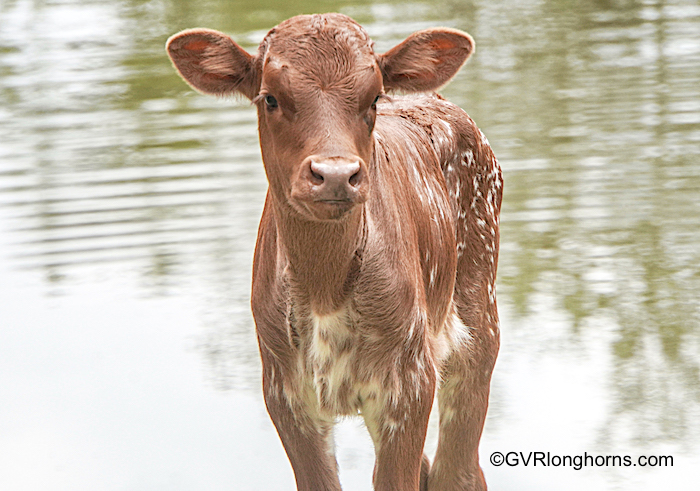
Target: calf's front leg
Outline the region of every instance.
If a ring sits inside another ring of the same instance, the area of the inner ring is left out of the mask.
[[[293,469],[298,491],[341,491],[336,460],[333,451],[333,422],[320,416],[313,388],[302,386],[292,394],[285,393],[284,386],[283,373],[272,355],[261,348],[263,367],[263,387],[266,406],[269,414],[277,430]]]
[[[427,481],[430,464],[423,452],[429,417],[433,401],[436,384],[435,369],[430,368],[412,376],[408,376],[397,393],[389,392],[382,397],[363,403],[362,414],[374,443],[376,456],[373,479],[375,491],[427,491]]]
[[[438,399],[440,422],[438,447],[430,474],[428,489],[432,491],[486,491],[487,487],[482,470],[479,465],[478,449],[487,411],[491,374],[498,349],[498,339],[496,335],[484,334],[485,328],[476,332],[475,346],[463,346],[453,352],[443,367],[442,382],[438,392]]]

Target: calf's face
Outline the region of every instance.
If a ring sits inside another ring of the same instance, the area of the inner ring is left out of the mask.
[[[205,93],[217,95],[241,94],[257,105],[261,148],[271,193],[277,204],[308,220],[337,220],[367,200],[372,182],[370,167],[374,146],[373,130],[376,117],[376,103],[390,91],[417,92],[437,89],[453,76],[473,51],[473,42],[467,34],[451,29],[433,29],[417,32],[385,54],[374,54],[373,44],[364,29],[348,17],[338,14],[293,17],[269,32],[260,45],[256,55],[250,55],[225,34],[205,29],[187,30],[173,36],[167,41],[167,51],[177,70],[192,87]]]

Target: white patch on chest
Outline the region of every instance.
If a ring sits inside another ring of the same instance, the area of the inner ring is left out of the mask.
[[[347,309],[340,310],[342,311],[327,315],[312,315],[312,326],[313,332],[311,349],[314,360],[319,363],[323,363],[329,360],[332,356],[337,346],[343,343],[350,337],[349,322]]]
[[[312,335],[308,355],[315,388],[320,406],[323,410],[330,411],[336,414],[342,414],[352,410],[352,402],[348,400],[353,392],[352,388],[355,384],[355,353],[357,345],[357,337],[354,333],[349,309],[347,308],[332,314],[326,315],[312,315]]]
[[[364,414],[366,419],[368,414],[381,414],[388,409],[394,410],[401,399],[402,389],[397,373],[389,374],[397,369],[391,359],[383,360],[387,366],[373,367],[367,366],[368,361],[361,359],[362,339],[356,330],[355,316],[351,309],[346,308],[338,312],[323,316],[312,314],[311,320],[312,334],[307,354],[307,374],[312,377],[312,385],[316,393],[319,411],[326,416],[349,415]]]

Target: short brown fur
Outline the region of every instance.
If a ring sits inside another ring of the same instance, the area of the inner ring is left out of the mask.
[[[490,379],[500,343],[494,284],[497,268],[502,184],[501,171],[485,137],[464,111],[434,94],[421,94],[447,84],[473,51],[473,39],[455,29],[431,29],[415,33],[385,54],[375,54],[368,34],[350,18],[337,14],[293,17],[269,31],[255,55],[249,55],[226,35],[205,29],[183,31],[168,40],[167,50],[181,76],[197,90],[214,95],[242,94],[257,105],[260,141],[269,188],[258,233],[253,272],[252,304],[263,367],[264,399],[294,470],[299,491],[340,490],[336,461],[332,453],[332,426],[338,416],[360,413],[375,443],[376,459],[373,480],[376,491],[419,491],[483,490],[487,488],[478,460],[478,446],[487,409]],[[440,413],[439,446],[432,466],[422,450],[436,388]],[[413,95],[388,97],[389,90]]]

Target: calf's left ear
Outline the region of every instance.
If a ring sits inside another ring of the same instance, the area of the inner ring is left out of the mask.
[[[378,61],[383,74],[385,90],[389,91],[418,92],[435,90],[445,84],[454,76],[474,50],[474,41],[469,35],[459,30],[446,28],[435,28],[416,32],[401,43],[385,53],[378,56]]]
[[[249,54],[227,35],[217,31],[206,29],[193,29],[180,32],[167,40],[166,47],[169,56],[177,70],[184,80],[195,89],[207,94],[218,95],[228,95],[239,93],[251,99],[256,96],[258,80],[255,64],[255,57]]]

